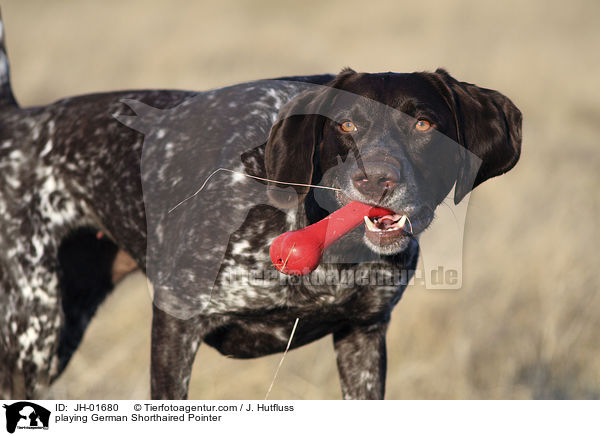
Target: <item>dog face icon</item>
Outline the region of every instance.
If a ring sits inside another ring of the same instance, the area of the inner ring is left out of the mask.
[[[42,428],[47,429],[49,425],[49,420],[51,412],[43,407],[31,402],[22,401],[8,405],[4,405],[6,417],[6,428],[8,433],[14,433],[18,426],[27,428],[31,427],[36,428]]]

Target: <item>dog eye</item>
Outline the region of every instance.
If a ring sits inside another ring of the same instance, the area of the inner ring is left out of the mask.
[[[357,131],[357,129],[354,123],[353,122],[348,120],[349,121],[345,121],[340,124],[340,128],[343,132],[348,133]]]
[[[421,119],[417,121],[415,125],[415,129],[421,132],[425,132],[431,129],[431,124],[429,121],[422,119]]]

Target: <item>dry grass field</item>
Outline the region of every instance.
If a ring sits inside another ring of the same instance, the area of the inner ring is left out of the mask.
[[[335,72],[348,65],[359,71],[419,71],[444,67],[459,79],[496,89],[511,97],[524,113],[523,158],[513,171],[476,189],[471,198],[465,233],[463,287],[458,291],[432,291],[413,285],[394,312],[389,335],[388,399],[600,399],[600,257],[598,253],[600,205],[600,1],[421,1],[252,1],[190,2],[180,0],[86,1],[2,0],[15,92],[22,106],[44,104],[72,94],[131,88],[176,88],[202,90],[260,78],[292,74]],[[135,274],[127,278],[102,307],[68,369],[50,391],[50,398],[145,398],[149,396],[149,340],[151,304],[144,277]],[[203,346],[196,359],[190,393],[191,399],[263,399],[281,355],[246,361],[230,360]],[[336,399],[341,398],[330,337],[288,354],[272,392],[273,399]]]

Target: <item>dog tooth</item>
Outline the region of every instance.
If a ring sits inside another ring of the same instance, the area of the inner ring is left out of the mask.
[[[371,220],[366,216],[364,216],[364,219],[367,229],[371,231],[379,231],[379,230]]]
[[[402,215],[401,219],[398,221],[397,226],[400,228],[404,228],[405,225],[407,220],[407,216],[406,215]]]

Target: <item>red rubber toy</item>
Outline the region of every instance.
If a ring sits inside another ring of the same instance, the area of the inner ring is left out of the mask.
[[[364,221],[364,216],[372,218],[393,214],[390,210],[371,206],[358,202],[351,202],[320,221],[305,228],[284,233],[276,238],[270,246],[270,257],[276,269],[285,274],[292,275],[305,275],[316,269],[320,262],[324,251],[333,243],[345,234],[354,229]]]

